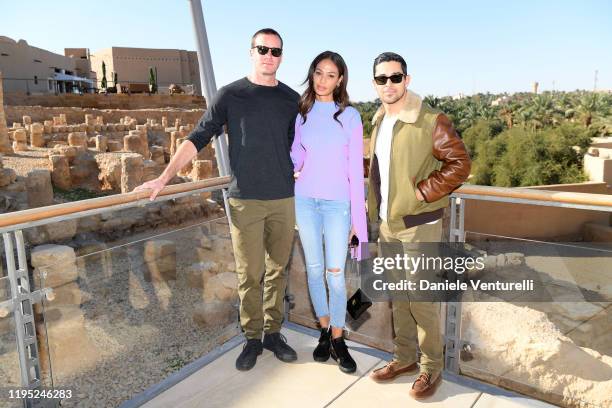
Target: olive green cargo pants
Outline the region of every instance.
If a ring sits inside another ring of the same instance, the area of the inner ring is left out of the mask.
[[[262,333],[272,333],[280,331],[283,317],[283,306],[287,277],[286,267],[289,259],[294,239],[295,215],[294,197],[284,199],[272,200],[262,200],[229,198],[229,204],[232,223],[231,234],[238,278],[238,292],[240,300],[240,323],[247,339],[261,339]]]
[[[433,374],[441,371],[443,367],[443,341],[440,329],[440,302],[435,302],[393,301],[392,310],[394,330],[394,360],[398,361],[402,366],[411,364],[417,361],[417,351],[416,347],[417,341],[421,352],[420,371]],[[403,230],[397,233],[391,232],[386,222],[381,221],[379,236],[379,242],[413,243],[418,242],[440,242],[442,235],[442,219],[432,224],[425,224]],[[411,250],[405,248],[406,252]]]

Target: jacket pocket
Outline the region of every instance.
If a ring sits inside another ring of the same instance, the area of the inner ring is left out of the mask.
[[[424,208],[429,204],[425,201],[418,200],[417,196],[417,192],[418,188],[417,186],[418,182],[423,181],[414,176],[411,178],[412,188],[412,193],[414,200],[414,210],[415,212],[419,212]]]

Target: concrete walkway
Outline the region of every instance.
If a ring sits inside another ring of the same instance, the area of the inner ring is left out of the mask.
[[[297,362],[289,364],[278,361],[271,352],[264,350],[253,369],[247,372],[236,371],[234,363],[242,348],[242,344],[232,349],[142,406],[147,408],[254,407],[402,407],[488,408],[553,407],[548,404],[527,398],[492,395],[445,379],[433,397],[419,402],[409,398],[408,391],[416,375],[401,377],[394,382],[386,384],[378,384],[367,378],[370,371],[387,363],[382,359],[367,353],[370,349],[356,343],[348,342],[358,366],[357,372],[351,375],[341,373],[332,359],[325,363],[317,363],[312,360],[311,353],[317,343],[317,338],[299,331],[284,328],[282,332],[287,338],[289,344],[299,353]]]

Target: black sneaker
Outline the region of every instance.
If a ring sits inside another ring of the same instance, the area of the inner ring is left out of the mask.
[[[280,360],[284,362],[291,362],[297,360],[297,354],[287,343],[285,336],[278,332],[274,333],[266,334],[265,333],[263,341],[263,347],[273,352],[276,357]]]
[[[330,356],[330,344],[331,332],[329,328],[321,328],[321,333],[317,347],[313,350],[313,357],[315,361],[320,362],[324,362],[328,360]]]
[[[330,352],[331,357],[338,362],[339,367],[342,372],[347,373],[352,373],[356,371],[356,363],[350,355],[346,344],[343,337],[340,337],[335,339],[331,339],[331,343]]]
[[[257,359],[257,356],[262,354],[263,349],[261,340],[257,339],[248,339],[243,348],[243,350],[236,360],[236,368],[241,371],[245,371],[249,370],[254,367]]]

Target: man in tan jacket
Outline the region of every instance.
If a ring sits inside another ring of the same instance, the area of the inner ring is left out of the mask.
[[[370,147],[370,164],[368,198],[368,210],[370,222],[380,222],[379,243],[394,243],[439,242],[442,237],[442,217],[444,208],[449,204],[449,194],[468,178],[471,161],[462,141],[445,115],[425,104],[419,96],[407,89],[410,79],[404,59],[396,53],[387,52],[378,56],[374,62],[374,85],[383,105],[372,119],[374,125]],[[432,395],[441,381],[440,373],[443,367],[443,343],[440,332],[440,303],[408,301],[393,301],[392,307],[394,330],[394,358],[387,365],[372,372],[370,376],[375,381],[389,381],[403,374],[421,372],[410,391],[412,397],[419,399]],[[419,367],[416,348],[417,340],[421,354]]]

